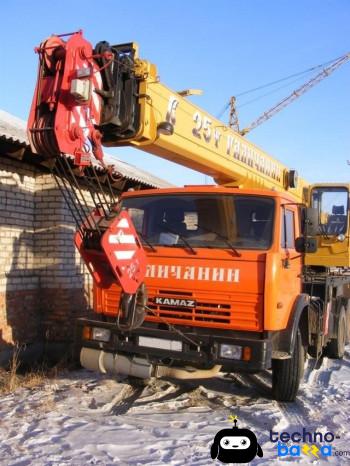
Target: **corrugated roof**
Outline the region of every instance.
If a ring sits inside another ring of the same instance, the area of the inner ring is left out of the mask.
[[[108,165],[113,165],[116,172],[131,180],[145,184],[151,187],[170,187],[174,185],[145,171],[125,162],[120,160],[116,157],[111,155],[105,154],[105,160]],[[29,147],[29,143],[26,132],[26,122],[23,120],[7,112],[0,109],[0,138],[20,145]]]
[[[28,139],[26,133],[26,125],[25,121],[10,114],[0,109],[0,137],[4,138],[8,141],[18,143],[25,146],[29,145]]]
[[[162,188],[173,187],[174,185],[154,175],[135,166],[122,161],[116,157],[105,153],[105,162],[114,166],[116,171],[120,173],[124,176],[130,179],[140,181],[151,186]]]

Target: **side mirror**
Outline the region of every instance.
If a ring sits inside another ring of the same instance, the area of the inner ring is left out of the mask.
[[[305,235],[308,236],[315,236],[319,234],[319,226],[318,209],[309,207],[305,209]]]
[[[317,250],[317,241],[315,238],[311,238],[298,237],[295,241],[295,250],[300,253],[315,253]]]

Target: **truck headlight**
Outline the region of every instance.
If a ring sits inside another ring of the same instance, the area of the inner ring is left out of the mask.
[[[225,344],[221,344],[220,347],[220,357],[222,358],[239,360],[242,356],[242,346],[236,345]]]
[[[94,340],[105,342],[107,342],[110,340],[111,334],[110,330],[108,329],[93,327],[91,333],[91,339]]]

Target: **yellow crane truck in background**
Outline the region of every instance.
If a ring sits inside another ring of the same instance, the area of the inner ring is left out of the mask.
[[[67,153],[74,157],[74,162],[65,161],[67,173],[79,166],[81,176],[89,168],[91,152],[103,164],[100,146],[131,146],[195,170],[214,178],[216,185],[190,186],[127,192],[118,199],[99,204],[76,234],[76,244],[94,279],[94,320],[82,319],[78,322],[82,365],[89,369],[140,377],[204,378],[221,372],[255,372],[272,368],[272,395],[277,400],[291,401],[296,397],[307,354],[318,360],[324,356],[342,359],[350,331],[349,288],[350,279],[349,216],[349,184],[310,184],[297,176],[297,172],[288,168],[186,99],[192,91],[175,92],[160,83],[156,66],[138,57],[138,47],[133,43],[112,46],[102,41],[93,49],[81,44],[82,38],[80,31],[66,41],[55,35],[38,48],[40,59],[38,84],[29,122],[29,133],[34,150],[59,164]],[[146,275],[138,274],[137,286],[124,286],[120,279],[124,269],[117,261],[144,254],[146,259]],[[127,234],[122,228],[131,218],[134,230]],[[64,137],[67,144],[82,144],[82,149],[62,146]],[[107,248],[115,244],[123,249],[116,252]]]

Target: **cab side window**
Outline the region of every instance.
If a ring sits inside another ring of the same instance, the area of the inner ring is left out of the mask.
[[[295,229],[294,212],[290,210],[282,208],[282,213],[281,236],[281,247],[285,249],[295,249]]]

